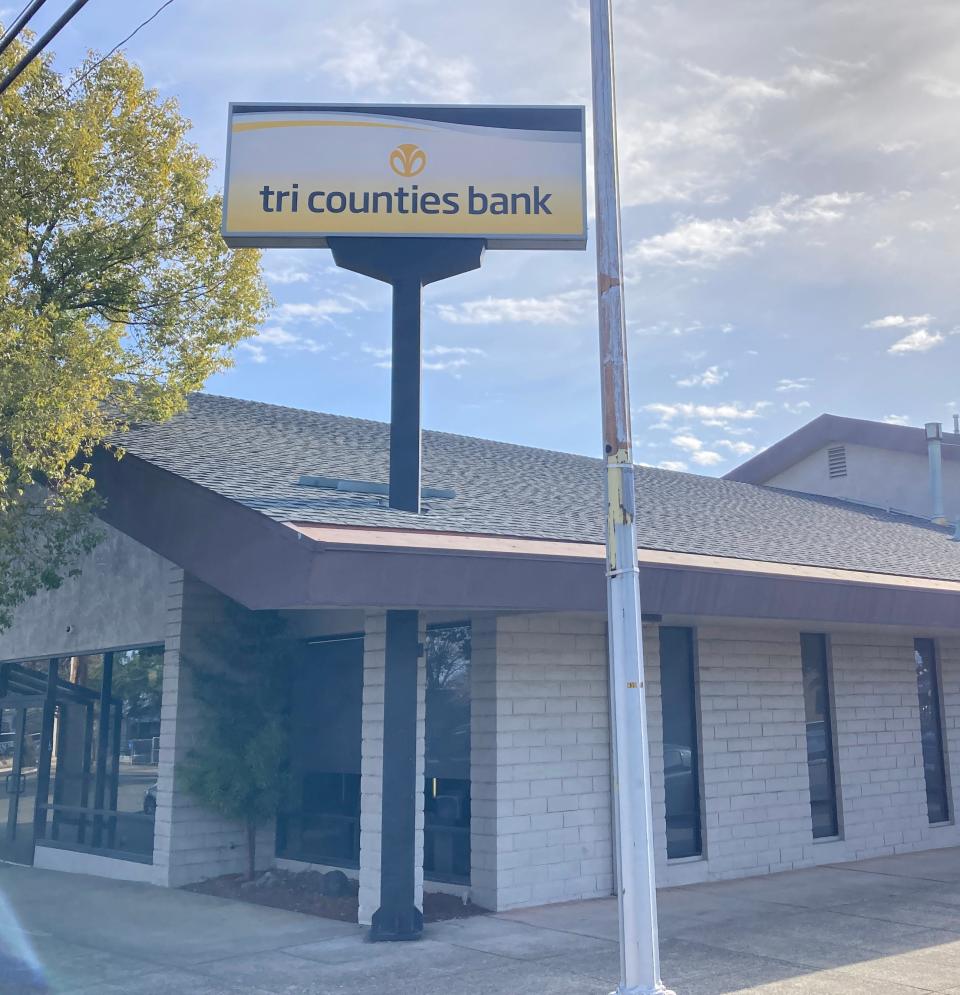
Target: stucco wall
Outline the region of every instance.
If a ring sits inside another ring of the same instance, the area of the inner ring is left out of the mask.
[[[827,446],[817,450],[787,469],[763,482],[773,486],[809,493],[819,494],[892,508],[927,519],[933,514],[928,478],[928,462],[925,456],[851,444],[846,444],[847,476],[830,478],[828,474]],[[943,460],[943,469],[945,514],[951,522],[960,518],[960,461]]]
[[[58,590],[41,592],[16,609],[13,625],[0,633],[0,662],[61,655],[77,655],[104,650],[163,642],[166,616],[166,578],[170,563],[119,531],[103,524],[104,538],[82,563],[80,575],[67,579]]]

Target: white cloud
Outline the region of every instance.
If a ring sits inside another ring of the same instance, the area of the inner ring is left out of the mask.
[[[788,413],[796,415],[800,414],[812,407],[811,402],[805,400],[794,403],[784,402],[782,406]]]
[[[907,415],[890,414],[883,416],[882,421],[885,423],[895,425],[909,425],[910,421],[910,417]]]
[[[641,240],[627,252],[626,257],[632,263],[643,265],[672,265],[706,267],[715,266],[735,256],[746,255],[763,246],[770,237],[785,234],[789,229],[831,224],[843,218],[852,206],[864,199],[864,194],[835,192],[806,198],[790,195],[784,196],[775,204],[758,207],[742,218],[718,218],[709,220],[687,217],[670,231]]]
[[[310,282],[310,274],[306,271],[300,268],[293,266],[284,266],[276,268],[265,267],[263,273],[264,277],[269,283],[281,285],[287,285]]]
[[[260,364],[268,362],[268,349],[272,348],[282,351],[297,351],[311,353],[319,353],[325,351],[328,347],[326,343],[319,342],[311,337],[297,334],[278,326],[269,326],[260,330],[256,336],[240,344],[241,348],[251,356],[253,362]]]
[[[591,290],[576,290],[545,297],[511,298],[497,298],[490,296],[479,300],[467,301],[456,305],[444,304],[437,305],[438,314],[444,321],[455,324],[482,325],[508,323],[551,324],[573,324],[582,317],[588,304],[595,297]]]
[[[664,460],[659,463],[658,467],[665,470],[677,472],[682,472],[688,470],[688,465],[684,461],[674,460]]]
[[[454,371],[470,365],[470,357],[487,355],[484,350],[474,347],[436,345],[423,349],[423,369],[427,371]],[[363,343],[360,350],[375,359],[374,366],[380,368],[391,368],[392,351],[391,347],[375,347]]]
[[[777,392],[788,392],[808,389],[814,381],[813,378],[807,377],[794,378],[796,379],[783,378],[779,380],[775,389]]]
[[[724,458],[722,455],[714,451],[706,450],[701,450],[693,453],[692,458],[694,463],[703,466],[713,466],[723,462]]]
[[[738,402],[714,405],[709,405],[680,402],[672,404],[662,403],[646,404],[642,409],[659,416],[663,421],[670,421],[679,417],[698,420],[705,424],[718,424],[730,421],[752,420],[761,417],[765,409],[770,406],[770,402],[760,401],[748,406],[744,406]]]
[[[312,303],[283,303],[277,308],[275,313],[280,320],[307,321],[317,323],[330,322],[335,315],[343,315],[350,314],[358,310],[360,302],[354,299],[345,297],[327,297]]]
[[[715,365],[708,368],[699,374],[694,374],[676,381],[677,385],[683,387],[693,387],[697,386],[708,387],[714,386],[722,382],[729,374],[725,371],[721,371],[719,367]]]
[[[888,348],[887,352],[894,355],[908,353],[925,352],[945,341],[943,334],[936,332],[932,333],[925,329],[921,328],[902,338]]]
[[[924,92],[936,98],[949,100],[960,99],[960,82],[942,77],[932,76],[921,76],[920,79]]]
[[[756,446],[744,441],[738,441],[726,439],[722,439],[717,441],[716,445],[727,449],[735,455],[740,456],[746,456],[751,454],[756,451]]]
[[[926,326],[933,320],[933,316],[929,314],[907,316],[899,315],[888,315],[868,322],[863,327],[867,329],[908,328],[914,328]]]
[[[673,437],[671,441],[674,445],[689,452],[697,452],[703,448],[703,442],[695,436],[684,434],[680,434]]]
[[[395,23],[375,23],[368,21],[329,31],[328,36],[336,53],[323,62],[323,69],[352,89],[368,95],[395,95],[399,93],[457,103],[470,100],[475,95],[475,68],[470,59],[445,55],[399,28]]]

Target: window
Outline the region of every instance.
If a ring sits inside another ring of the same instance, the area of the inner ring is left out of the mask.
[[[471,802],[470,796],[471,706],[470,682],[471,630],[469,625],[434,626],[427,631],[426,652],[427,680],[425,730],[424,873],[430,879],[469,884],[471,860],[470,838]]]
[[[148,863],[152,861],[157,793],[163,672],[163,646],[155,646],[67,658],[60,662],[51,762],[52,802],[45,807],[46,818],[38,819],[38,836],[50,845],[92,851]]]
[[[950,817],[946,781],[937,668],[934,640],[925,638],[919,638],[914,640],[920,715],[921,740],[929,822],[933,824],[948,821]]]
[[[700,806],[698,737],[695,681],[694,637],[692,628],[664,627],[659,629],[664,752],[667,852],[668,858],[692,857],[702,854]]]
[[[291,859],[351,868],[359,867],[361,741],[363,669],[363,636],[349,635],[314,641],[306,646],[293,674],[290,721],[289,796],[278,819],[277,854]]]
[[[806,724],[807,751],[813,838],[837,837],[839,831],[832,733],[827,638],[825,634],[805,633],[800,636]]]

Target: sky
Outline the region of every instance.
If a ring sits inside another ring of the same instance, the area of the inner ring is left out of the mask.
[[[950,425],[960,402],[960,4],[953,0],[704,0],[618,0],[614,3],[626,302],[636,459],[656,467],[722,474],[822,412],[915,425],[936,419]],[[302,0],[176,0],[124,48],[163,97],[175,97],[194,126],[191,138],[214,162],[212,184],[222,187],[228,101],[488,103],[590,103],[589,24],[584,0],[352,0],[348,5]],[[424,295],[424,427],[585,454],[601,452],[594,244],[584,252],[488,251],[481,270],[428,287]],[[336,268],[326,249],[266,251],[263,265],[276,305],[258,336],[239,348],[234,367],[209,381],[212,392],[360,417],[389,419],[389,288]],[[92,0],[54,43],[58,67],[68,71],[90,48],[107,51],[160,5],[161,0]],[[66,4],[55,0],[32,23],[42,30]],[[22,4],[0,0],[0,18],[8,22]]]

